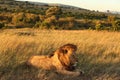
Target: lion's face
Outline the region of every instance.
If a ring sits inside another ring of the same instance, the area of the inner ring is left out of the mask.
[[[64,45],[61,47],[59,49],[58,57],[63,66],[68,70],[74,70],[75,67],[77,62],[78,62],[78,61],[75,51],[76,53],[77,48],[76,45],[71,44],[67,44],[65,45]]]

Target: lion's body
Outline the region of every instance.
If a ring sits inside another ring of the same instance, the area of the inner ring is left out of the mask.
[[[36,67],[39,68],[41,68],[50,70],[52,67],[52,59],[51,59],[46,56],[32,56],[30,60],[29,59],[30,64],[31,64]]]
[[[62,65],[58,59],[57,60],[57,56],[56,59],[54,55],[54,57],[44,56],[32,56],[29,60],[28,62],[30,62],[28,63],[38,68],[42,68],[47,70],[51,70],[61,68],[62,66]]]
[[[67,44],[63,46],[56,50],[55,53],[52,54],[52,56],[33,56],[28,60],[28,64],[29,64],[38,68],[40,68],[48,70],[55,70],[60,73],[64,74],[73,75],[71,76],[76,76],[80,75],[80,72],[77,71],[77,72],[72,71],[75,69],[73,65],[77,62],[77,60],[75,56],[74,57],[75,53],[75,52],[77,48],[75,45],[69,44]]]

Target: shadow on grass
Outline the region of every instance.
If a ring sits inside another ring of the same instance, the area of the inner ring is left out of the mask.
[[[36,75],[38,74],[38,70],[25,64],[26,63],[21,63],[23,64],[20,64],[17,66],[13,68],[11,67],[0,67],[1,72],[0,73],[0,80],[39,80],[37,76]]]
[[[83,76],[87,78],[84,80],[89,80],[87,79],[94,80],[120,80],[120,66],[119,68],[120,64],[120,61],[113,62],[113,60],[117,58],[118,57],[119,57],[118,55],[114,53],[111,53],[103,58],[106,58],[102,61],[104,62],[99,62],[95,61],[99,59],[101,58],[101,60],[104,54],[95,55],[85,54],[79,54],[79,64],[78,66],[85,72],[85,76]],[[104,61],[104,60],[108,60],[109,59],[111,59],[111,61],[105,62]]]
[[[7,68],[9,67],[0,67],[1,72],[0,73],[0,80],[84,80],[80,78],[82,77],[73,77],[67,76],[57,73],[53,71],[49,71],[40,69],[37,69],[31,66],[29,66],[25,63],[23,63],[19,65],[14,68],[9,68],[11,67]],[[89,80],[88,78],[87,80]]]

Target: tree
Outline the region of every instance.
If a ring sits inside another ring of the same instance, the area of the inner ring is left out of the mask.
[[[59,19],[59,15],[63,13],[62,12],[61,8],[57,7],[53,7],[49,8],[47,11],[46,9],[45,15],[46,13],[46,17],[50,17],[54,15],[55,17],[56,15],[56,19]]]
[[[96,21],[95,29],[98,31],[101,30],[101,26],[102,26],[100,21]]]
[[[115,16],[108,16],[108,22],[112,24],[113,31],[117,31],[118,29],[118,27],[115,20]]]
[[[49,29],[53,28],[51,29],[55,28],[53,29],[57,28],[54,26],[57,26],[59,18],[62,12],[61,8],[57,7],[49,7],[51,8],[47,9],[44,16],[40,16],[40,18],[42,22],[40,27]]]
[[[4,23],[0,23],[0,29],[4,27],[5,26]]]
[[[118,28],[119,31],[120,29],[120,20],[118,20],[117,19],[116,24]]]
[[[108,16],[108,22],[111,23],[114,21],[115,21],[115,16]]]

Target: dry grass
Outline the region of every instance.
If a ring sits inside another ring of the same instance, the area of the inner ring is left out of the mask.
[[[118,32],[114,32],[98,31],[100,32],[94,31],[81,31],[83,30],[77,31],[61,31],[42,30],[22,29],[20,29],[15,30],[1,30],[0,33],[0,80],[59,80],[57,79],[64,80],[120,80],[120,33]],[[25,63],[29,57],[33,55],[48,54],[52,52],[62,45],[68,43],[72,43],[77,45],[78,46],[78,50],[77,51],[79,59],[79,63],[78,67],[84,71],[85,73],[82,77],[76,78],[72,78],[66,77],[63,75],[58,75],[48,71],[39,70],[32,67],[26,65]]]

